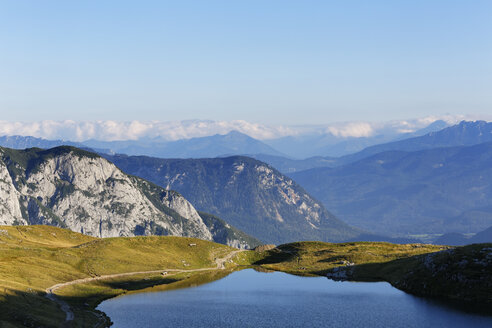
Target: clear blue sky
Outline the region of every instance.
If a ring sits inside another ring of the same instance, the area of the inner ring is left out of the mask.
[[[417,117],[432,114],[486,114],[492,112],[492,1],[415,0],[409,1],[285,1],[264,0],[258,1],[99,1],[0,0],[0,120],[72,119],[77,120],[155,120],[210,119],[222,120],[241,119],[273,124],[322,123],[351,120],[380,120]]]

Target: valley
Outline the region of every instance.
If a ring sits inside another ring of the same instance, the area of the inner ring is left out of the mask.
[[[47,226],[1,226],[0,231],[0,263],[9,263],[0,267],[0,319],[4,327],[40,326],[47,327],[69,326],[74,327],[108,326],[111,319],[94,309],[102,300],[126,293],[166,290],[191,286],[219,279],[233,271],[252,266],[306,276],[312,275],[363,281],[388,281],[398,288],[419,295],[465,301],[469,303],[490,302],[490,280],[487,275],[492,271],[492,245],[488,244],[455,248],[418,244],[401,245],[385,243],[365,242],[338,244],[315,242],[304,242],[281,245],[273,249],[262,251],[242,251],[226,246],[194,238],[149,236],[139,237],[94,238],[59,228]],[[462,278],[458,281],[436,278],[434,272],[426,273],[427,266],[442,266],[448,260],[440,258],[455,253],[454,264],[458,258],[467,257],[467,263],[458,262]],[[424,293],[417,283],[433,286],[430,293]],[[473,298],[467,298],[471,291],[480,290]],[[480,274],[483,279],[475,280],[476,274]],[[435,262],[428,260],[430,255]]]
[[[404,151],[390,151],[377,154],[350,164],[334,168],[319,168],[290,174],[293,178],[305,187],[307,191],[325,204],[330,204],[332,211],[347,222],[363,229],[389,234],[449,233],[451,232],[476,233],[492,226],[491,202],[492,188],[492,165],[492,143],[483,143],[479,145],[438,148],[410,152]]]

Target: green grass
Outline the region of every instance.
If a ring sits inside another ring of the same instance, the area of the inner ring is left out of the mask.
[[[348,262],[357,265],[371,263],[383,263],[402,258],[406,258],[421,254],[439,251],[443,249],[443,246],[428,245],[420,244],[408,244],[404,245],[381,242],[354,242],[337,244],[320,242],[299,242],[282,245],[273,250],[264,252],[257,255],[258,257],[254,263],[268,269],[303,275],[324,275],[332,269],[338,266],[345,266]]]
[[[145,237],[129,237],[98,239],[63,229],[47,226],[0,226],[0,318],[2,325],[6,322],[19,326],[39,325],[58,328],[65,316],[54,303],[44,298],[46,288],[59,283],[84,278],[118,273],[148,271],[166,269],[191,269],[215,267],[215,258],[224,256],[234,249],[227,246],[193,238],[153,236]],[[56,292],[76,308],[87,301],[82,289],[89,293],[93,299],[100,300],[129,291],[119,285],[109,286],[106,282],[85,287],[63,288]],[[147,277],[139,276],[126,278],[132,290],[149,287]],[[93,313],[80,318],[76,316],[76,322],[92,322],[97,319]],[[74,313],[86,313],[87,306]],[[38,304],[35,311],[27,310]],[[197,246],[190,247],[191,242]]]
[[[205,268],[213,268],[207,271],[185,272],[169,272],[164,276],[159,273],[137,274],[67,286],[57,290],[56,295],[70,305],[75,315],[74,327],[91,327],[108,325],[109,318],[94,309],[104,299],[128,293],[160,291],[197,285],[221,278],[235,270],[252,266],[262,270],[272,270],[307,276],[324,275],[338,267],[349,269],[351,273],[349,280],[386,281],[405,291],[423,290],[422,283],[433,287],[423,295],[456,298],[474,295],[486,300],[492,295],[490,287],[484,288],[484,279],[492,281],[483,270],[489,269],[475,265],[476,261],[487,260],[488,253],[483,252],[483,244],[454,248],[452,252],[440,252],[435,255],[435,264],[447,269],[435,277],[422,266],[422,257],[451,247],[417,244],[402,245],[378,242],[357,242],[337,244],[318,242],[300,242],[281,245],[272,250],[262,252],[246,251],[238,253],[233,261],[226,263],[227,270],[215,270],[215,259],[226,256],[234,249],[227,246],[193,238],[162,236],[108,238],[101,239],[87,236],[67,230],[48,226],[0,226],[0,327],[59,327],[64,323],[65,315],[56,304],[45,297],[45,289],[56,284],[84,278],[121,273],[171,269],[186,270]],[[472,279],[472,285],[461,285],[453,281],[453,274],[463,274]],[[465,258],[471,265],[463,268],[458,264]],[[471,289],[467,293],[462,291],[467,288]]]

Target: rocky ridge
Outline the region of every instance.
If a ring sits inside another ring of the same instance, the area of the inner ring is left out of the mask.
[[[68,228],[75,231],[98,237],[107,237],[145,235],[169,235],[194,237],[206,240],[214,240],[213,234],[191,203],[178,193],[170,190],[166,190],[140,178],[125,174],[112,163],[95,154],[71,147],[59,147],[47,150],[34,148],[25,150],[13,150],[6,148],[0,148],[0,198],[5,201],[0,203],[0,225],[23,225],[42,224]],[[247,247],[245,240],[229,240],[231,244]]]
[[[249,157],[237,156],[222,158],[196,159],[166,159],[138,156],[114,155],[103,155],[108,159],[127,172],[144,178],[167,189],[176,190],[190,200],[198,210],[214,214],[243,231],[258,238],[264,242],[276,244],[300,240],[342,241],[355,237],[361,233],[338,219],[294,181],[267,164]]]

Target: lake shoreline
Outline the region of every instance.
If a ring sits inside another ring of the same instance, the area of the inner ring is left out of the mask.
[[[229,328],[231,320],[244,320],[245,315],[244,308],[252,308],[256,311],[272,311],[272,317],[282,321],[275,313],[280,309],[288,316],[293,316],[291,310],[298,315],[295,304],[303,304],[304,297],[314,309],[313,319],[319,320],[319,315],[324,315],[324,308],[331,310],[331,305],[322,305],[325,303],[334,305],[346,298],[348,303],[361,299],[367,306],[378,302],[382,304],[381,312],[388,312],[382,309],[388,307],[393,308],[393,312],[402,310],[421,313],[425,307],[430,312],[434,311],[448,320],[455,317],[461,320],[471,320],[492,324],[492,317],[463,311],[426,298],[416,297],[395,288],[386,282],[338,282],[321,277],[304,277],[278,272],[267,274],[245,267],[239,271],[235,271],[223,279],[193,288],[168,291],[164,293],[137,293],[116,298],[104,303],[98,309],[106,312],[116,323],[126,322],[128,313],[142,311],[142,318],[146,316],[146,310],[153,311],[150,319],[145,318],[145,325],[150,325],[148,320],[159,318],[171,324],[176,324],[177,320],[182,324],[174,327],[185,327],[186,320],[191,320],[191,327],[194,319],[186,317],[178,320],[178,313],[184,307],[196,312],[198,316],[216,311],[221,311],[220,317],[225,321],[220,323]],[[165,318],[158,316],[153,312],[159,312],[156,308],[166,308]],[[250,276],[258,276],[262,282],[251,282]],[[237,315],[231,312],[238,307],[242,308],[235,318],[230,316]],[[115,315],[114,311],[125,314],[124,319]],[[252,301],[245,301],[249,296],[258,294]],[[408,302],[409,306],[400,305],[397,300]],[[304,284],[311,286],[306,290],[300,288]],[[281,280],[287,280],[287,284],[281,284]],[[208,324],[212,324],[216,321],[204,321]],[[358,289],[363,291],[359,297]],[[382,313],[375,315],[386,317]],[[231,286],[231,280],[236,282]],[[295,296],[299,291],[301,296]],[[256,316],[250,312],[250,317]],[[348,292],[346,297],[341,296]],[[323,308],[316,309],[317,305]],[[253,321],[250,325],[257,324]],[[359,308],[358,304],[353,307]]]

